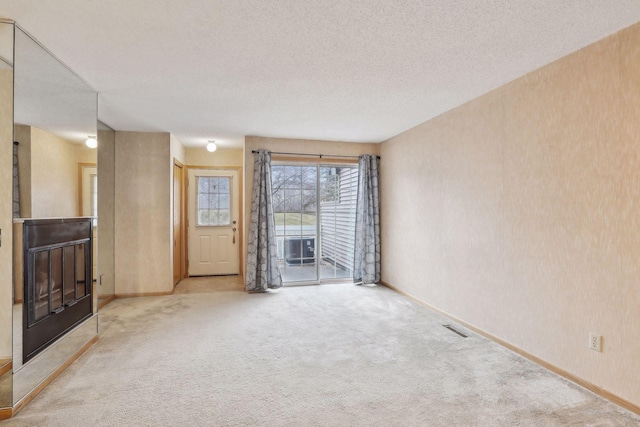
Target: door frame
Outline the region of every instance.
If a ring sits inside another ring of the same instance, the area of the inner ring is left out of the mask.
[[[85,168],[97,168],[97,163],[81,162],[78,165],[78,190],[79,194],[78,201],[78,215],[83,217],[83,174]]]
[[[244,202],[244,191],[242,170],[243,168],[239,166],[213,166],[191,165],[186,165],[184,172],[185,186],[187,193],[185,204],[186,213],[185,214],[185,242],[189,241],[188,231],[189,219],[187,206],[189,198],[189,171],[193,169],[204,170],[231,171],[237,172],[238,180],[238,187],[239,195],[236,208],[238,213],[238,264],[238,275],[244,279]],[[188,245],[186,243],[185,255],[186,259],[186,268],[185,275],[188,275]]]
[[[78,215],[82,217],[85,216],[92,216],[90,211],[89,215],[85,215],[84,206],[84,195],[86,189],[89,193],[89,197],[91,197],[90,184],[88,189],[85,186],[85,182],[84,177],[86,169],[95,169],[97,177],[98,170],[97,163],[80,162],[78,165],[79,176],[78,187]],[[98,261],[98,243],[100,236],[97,220],[97,217],[93,217],[91,222],[93,235],[92,250],[92,283],[97,283],[101,284],[100,279],[100,275]],[[88,206],[92,206],[90,202]],[[98,190],[96,187],[96,193]]]
[[[188,197],[185,197],[185,192],[187,188],[186,182],[187,178],[185,175],[188,169],[181,162],[174,158],[172,173],[172,188],[175,177],[174,172],[176,167],[182,168],[182,180],[180,184],[181,189],[180,208],[181,217],[180,226],[180,241],[179,243],[181,251],[180,270],[180,280],[187,278],[187,271],[186,244],[186,226],[188,218],[186,218],[187,212],[187,203]],[[172,213],[176,201],[174,192],[172,203]]]

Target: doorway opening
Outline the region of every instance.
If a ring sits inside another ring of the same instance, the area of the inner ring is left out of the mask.
[[[352,280],[358,176],[357,166],[345,164],[334,165],[285,164],[277,163],[272,166],[272,186],[279,266],[285,284],[309,284]]]

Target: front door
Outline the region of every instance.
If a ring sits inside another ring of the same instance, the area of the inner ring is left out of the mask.
[[[189,169],[189,264],[188,271],[190,276],[223,275],[239,274],[239,250],[238,227],[239,184],[238,171],[206,169]]]

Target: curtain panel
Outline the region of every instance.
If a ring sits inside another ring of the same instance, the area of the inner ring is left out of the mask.
[[[275,231],[275,223],[272,202],[271,161],[271,153],[264,150],[258,150],[254,155],[253,189],[248,239],[248,246],[245,290],[251,292],[265,292],[269,289],[274,289],[282,286],[282,280],[278,265],[276,236]]]
[[[357,198],[355,236],[354,261],[354,270],[353,277],[355,283],[370,284],[378,283],[381,278],[380,269],[380,225],[379,202],[379,166],[380,160],[378,156],[362,155],[359,159],[359,180]]]

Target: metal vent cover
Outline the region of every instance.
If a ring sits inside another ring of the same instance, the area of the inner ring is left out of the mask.
[[[446,325],[442,325],[442,326],[451,331],[455,333],[464,338],[465,338],[469,337],[465,334],[461,332],[451,325],[445,324]]]

